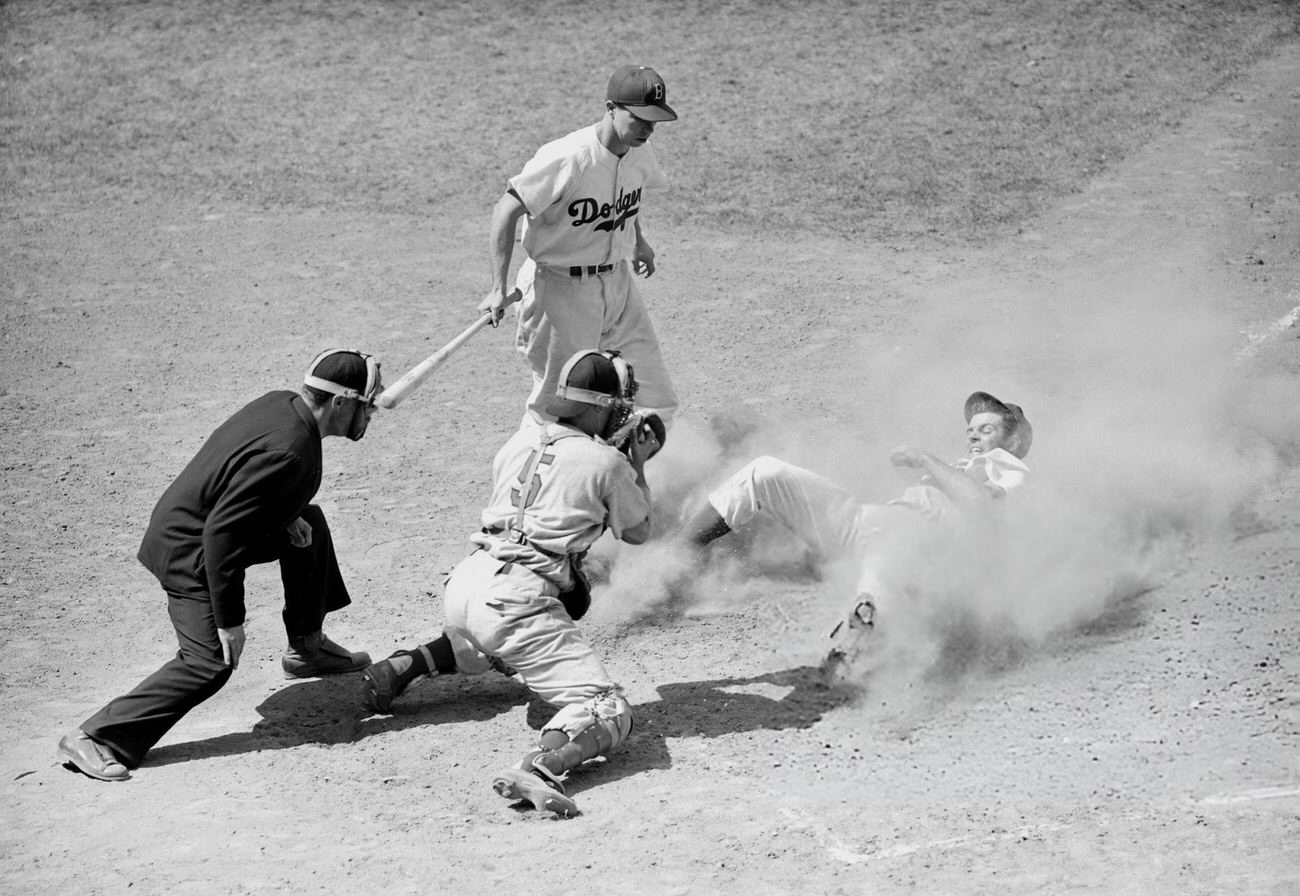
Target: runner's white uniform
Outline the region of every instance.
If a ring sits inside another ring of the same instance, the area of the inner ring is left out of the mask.
[[[859,556],[863,561],[858,591],[877,595],[888,588],[880,579],[872,554],[883,538],[903,528],[932,521],[951,519],[960,510],[943,491],[923,480],[887,504],[864,503],[833,482],[813,472],[767,455],[749,463],[709,496],[709,502],[732,530],[743,524],[760,512],[785,524],[825,560]],[[982,484],[997,486],[1005,495],[1024,485],[1029,469],[1023,462],[1000,447],[985,454],[965,457],[950,465]]]
[[[618,350],[633,365],[640,388],[636,405],[670,420],[678,405],[657,338],[629,264],[636,242],[635,226],[647,191],[667,187],[667,181],[649,144],[631,148],[620,159],[597,139],[597,125],[587,126],[543,146],[507,185],[526,208],[521,240],[526,256],[515,283],[522,293],[516,341],[534,376],[527,408],[541,419],[555,419],[546,409],[546,401],[554,395],[559,370],[575,351],[592,348]],[[591,271],[609,265],[606,272]]]
[[[489,670],[491,657],[509,665],[540,698],[562,708],[545,728],[576,732],[588,724],[584,701],[621,692],[556,596],[570,584],[570,556],[583,554],[608,528],[617,536],[649,519],[650,503],[628,459],[618,450],[566,425],[525,423],[495,456],[491,499],[481,518],[485,530],[470,537],[480,548],[456,566],[448,580],[445,594],[446,634],[454,650],[458,671],[474,675]],[[543,431],[556,440],[545,446],[529,483],[522,483],[540,446]],[[518,518],[521,485],[525,487],[522,537],[510,537]]]

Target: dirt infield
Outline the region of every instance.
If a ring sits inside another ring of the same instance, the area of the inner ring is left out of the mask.
[[[668,525],[739,459],[762,450],[834,473],[866,496],[893,497],[902,484],[884,458],[899,440],[956,456],[962,449],[953,420],[967,391],[982,387],[1023,404],[1037,428],[1031,464],[1043,483],[1030,536],[997,565],[1022,573],[970,630],[935,632],[916,610],[902,607],[859,694],[824,689],[814,675],[827,619],[845,597],[833,571],[811,574],[797,549],[723,558],[697,581],[687,613],[664,612],[662,588],[677,559],[662,545],[602,551],[590,635],[633,702],[637,729],[624,750],[573,775],[582,816],[565,822],[506,806],[490,789],[491,776],[526,748],[540,711],[516,683],[496,676],[423,682],[386,717],[362,708],[356,678],[284,682],[275,570],[250,574],[249,647],[231,684],[175,728],[127,784],[105,785],[61,768],[53,753],[59,735],[157,667],[176,646],[157,586],[133,558],[153,501],[216,424],[265,389],[292,386],[316,348],[342,342],[379,353],[390,380],[461,329],[484,282],[487,201],[477,192],[438,214],[167,194],[128,186],[78,207],[74,185],[14,196],[3,218],[3,397],[0,596],[11,611],[0,640],[4,770],[0,884],[7,893],[647,893],[954,893],[1285,894],[1300,890],[1300,370],[1295,315],[1300,293],[1300,43],[1286,41],[1081,186],[983,240],[780,233],[685,219],[653,230],[662,270],[645,287],[686,407],[652,478]],[[328,627],[339,642],[380,655],[436,634],[443,576],[464,555],[495,451],[522,411],[524,372],[505,329],[485,332],[358,444],[328,441],[322,492],[355,603]],[[984,592],[947,567],[935,580],[966,595]]]

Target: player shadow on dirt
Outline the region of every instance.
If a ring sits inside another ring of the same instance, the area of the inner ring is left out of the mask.
[[[519,682],[492,674],[477,676],[442,676],[435,682],[417,682],[393,708],[391,715],[377,716],[362,703],[359,675],[348,675],[296,682],[274,692],[256,708],[262,718],[251,730],[155,748],[144,761],[146,767],[315,744],[332,745],[356,742],[382,732],[490,719],[527,703],[529,725],[538,730],[556,709],[539,701]],[[660,700],[634,705],[635,731],[612,762],[592,761],[575,772],[570,789],[577,791],[640,772],[672,767],[668,738],[709,738],[749,731],[811,728],[829,711],[852,703],[862,693],[858,688],[828,687],[818,667],[802,666],[758,676],[665,684],[658,688]],[[1041,652],[1015,639],[992,639],[956,622],[944,634],[940,661],[924,677],[952,681],[974,674],[998,674]],[[1074,648],[1123,638],[1145,621],[1144,588],[1113,599],[1104,612],[1074,630]]]
[[[487,720],[528,702],[530,694],[522,685],[496,675],[443,677],[426,689],[417,683],[389,715],[377,716],[363,704],[360,676],[353,674],[296,682],[273,693],[256,708],[262,718],[250,730],[156,748],[145,758],[145,767],[316,744],[333,745],[356,742],[379,733],[417,727]]]
[[[251,730],[155,748],[145,760],[146,767],[317,744],[332,745],[356,742],[381,732],[489,719],[527,703],[529,725],[538,730],[556,709],[539,701],[519,682],[490,674],[481,676],[443,676],[427,688],[415,685],[389,715],[376,716],[362,704],[359,676],[350,675],[296,682],[275,692],[256,708],[262,718]],[[578,790],[642,771],[672,767],[667,742],[668,738],[715,737],[747,731],[810,728],[828,711],[853,700],[852,691],[826,686],[817,667],[806,666],[753,677],[667,684],[659,687],[660,700],[633,706],[636,726],[632,737],[611,763],[591,762],[575,774]]]
[[[804,666],[752,677],[664,684],[656,688],[661,699],[632,706],[634,729],[629,738],[609,761],[594,760],[573,771],[565,786],[572,793],[654,769],[667,769],[673,766],[668,740],[680,738],[715,738],[733,734],[763,730],[809,729],[818,723],[828,711],[851,703],[858,693],[852,689],[827,686],[818,667]],[[555,708],[535,700],[528,707],[529,726],[539,730]]]

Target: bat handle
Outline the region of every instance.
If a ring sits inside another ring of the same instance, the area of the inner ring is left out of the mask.
[[[489,308],[484,311],[492,327],[496,328],[504,317],[506,308],[521,301],[523,296],[522,291],[517,287],[507,295],[500,308],[496,309]]]

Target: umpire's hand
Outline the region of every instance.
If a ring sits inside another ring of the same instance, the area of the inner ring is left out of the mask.
[[[237,669],[240,657],[244,648],[245,642],[244,626],[242,624],[228,628],[218,628],[218,635],[222,646],[223,660],[233,670]]]
[[[300,517],[289,524],[287,528],[288,539],[291,546],[298,548],[309,547],[312,543],[312,530],[310,525]]]

